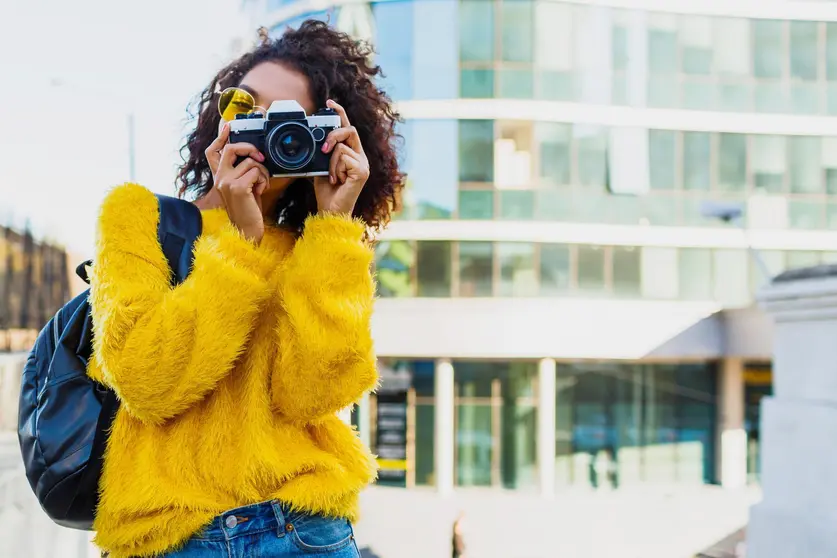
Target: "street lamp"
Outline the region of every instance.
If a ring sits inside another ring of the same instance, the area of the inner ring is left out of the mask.
[[[728,224],[732,224],[740,228],[744,236],[747,249],[750,255],[756,263],[766,283],[771,281],[773,277],[762,257],[761,253],[753,247],[750,241],[745,218],[745,210],[742,203],[711,200],[706,200],[701,203],[700,210],[701,216],[708,219],[716,219]]]

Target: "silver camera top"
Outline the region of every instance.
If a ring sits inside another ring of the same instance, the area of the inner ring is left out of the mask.
[[[330,109],[323,109],[310,116],[306,115],[304,108],[295,100],[278,100],[272,102],[266,114],[255,113],[239,118],[230,122],[230,132],[256,131],[264,129],[266,121],[274,122],[293,121],[305,122],[309,128],[318,128],[322,127],[337,128],[341,127],[340,116]]]

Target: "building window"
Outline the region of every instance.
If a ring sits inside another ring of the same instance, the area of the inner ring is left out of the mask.
[[[500,296],[528,297],[537,295],[537,278],[535,268],[535,245],[530,243],[521,243],[507,242],[497,244],[497,249],[500,268],[500,283],[499,288]]]
[[[572,164],[571,155],[571,125],[562,123],[538,122],[533,126],[538,149],[537,153],[538,157],[539,178],[545,185],[565,185],[570,184],[571,168]]]
[[[578,276],[577,279],[579,291],[586,293],[601,293],[605,288],[605,252],[604,247],[588,245],[577,245]]]
[[[502,60],[510,62],[533,62],[533,42],[535,35],[533,25],[533,2],[529,0],[518,0],[511,2],[503,2],[501,15],[502,23]]]
[[[750,157],[753,175],[753,182],[755,187],[769,193],[779,193],[785,191],[785,176],[787,172],[786,138],[782,136],[757,135],[752,135],[751,142],[752,149]]]
[[[788,140],[788,154],[790,177],[790,186],[791,192],[802,193],[818,193],[823,192],[821,160],[821,138],[808,136],[790,136]]]
[[[459,125],[459,163],[460,167],[459,176],[461,181],[468,182],[492,182],[494,177],[494,122],[489,120],[460,120]]]
[[[690,300],[711,300],[713,291],[712,282],[712,252],[707,249],[700,249],[684,248],[679,250],[678,266],[679,288],[679,295],[681,299]]]
[[[718,156],[718,188],[725,191],[744,191],[746,187],[747,156],[746,151],[746,135],[720,133],[719,137]]]
[[[421,297],[449,297],[451,293],[451,243],[447,241],[418,241],[416,262],[417,274],[417,294]]]
[[[804,21],[790,21],[790,77],[808,81],[817,80],[818,74],[818,31],[819,23]]]
[[[460,94],[462,98],[494,98],[494,71],[489,69],[462,69],[460,73]]]
[[[684,132],[683,137],[683,188],[689,190],[710,190],[710,151],[711,139],[710,134],[701,132]]]
[[[461,190],[459,193],[459,218],[465,220],[491,220],[494,216],[494,190]]]
[[[641,258],[641,250],[636,247],[627,247],[617,246],[613,248],[613,291],[616,296],[623,297],[636,297],[640,296],[642,288],[641,269],[642,269]]]
[[[459,265],[460,279],[459,284],[460,296],[467,297],[488,297],[493,295],[493,270],[494,266],[493,249],[493,244],[489,242],[459,242]]]
[[[461,61],[489,62],[494,59],[494,2],[487,2],[483,0],[461,0],[459,8],[460,42],[460,57]]]
[[[670,190],[676,187],[676,133],[672,131],[660,130],[649,130],[649,167],[650,189],[655,190]]]
[[[571,269],[570,246],[558,244],[543,244],[540,248],[540,296],[558,296],[564,294],[569,290],[571,282]]]
[[[753,73],[758,78],[781,78],[783,62],[786,58],[782,39],[783,21],[755,19],[750,22],[753,30],[754,48],[753,46],[754,60]]]

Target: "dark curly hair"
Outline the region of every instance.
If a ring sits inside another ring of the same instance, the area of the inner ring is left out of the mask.
[[[220,119],[216,106],[216,92],[238,84],[251,69],[264,62],[281,62],[307,76],[315,105],[323,107],[327,99],[333,99],[344,107],[359,135],[370,165],[370,175],[355,205],[354,216],[362,219],[370,229],[379,229],[389,221],[390,213],[397,208],[405,178],[398,166],[396,144],[401,138],[395,133],[395,124],[401,120],[388,95],[376,86],[374,78],[382,74],[380,67],[370,63],[371,47],[329,27],[326,23],[308,19],[297,29],[287,29],[279,39],[270,38],[265,29],[260,30],[261,44],[221,70],[191,106],[191,121],[198,120],[180,151],[183,161],[176,180],[180,197],[191,193],[200,198],[213,188],[212,174],[204,152],[217,135]],[[290,185],[277,205],[276,222],[300,235],[306,218],[317,211],[315,193],[306,180],[297,180]]]

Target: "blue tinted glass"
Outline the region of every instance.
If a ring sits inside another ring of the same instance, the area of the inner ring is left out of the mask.
[[[458,215],[460,219],[469,220],[489,220],[493,218],[494,214],[494,190],[463,190],[459,192],[459,208]]]
[[[415,203],[418,207],[418,217],[425,219],[449,219],[455,210],[457,202],[458,174],[457,122],[453,120],[414,120],[412,124],[412,132],[410,149],[411,169],[410,180]]]
[[[533,74],[531,70],[511,69],[504,69],[500,71],[499,90],[499,97],[506,98],[531,99],[533,96]]]
[[[460,95],[464,98],[494,98],[494,71],[481,69],[463,69],[460,74]]]
[[[376,36],[375,40],[376,58],[375,62],[382,67],[384,75],[382,86],[393,99],[399,100],[412,98],[413,81],[412,76],[413,48],[413,2],[384,2],[373,5],[373,13],[375,17]]]
[[[460,50],[460,58],[464,61],[491,61],[494,57],[494,2],[483,0],[462,0],[460,5],[459,24]]]
[[[421,0],[413,3],[413,98],[422,99],[449,99],[458,97],[459,48],[459,0]]]

